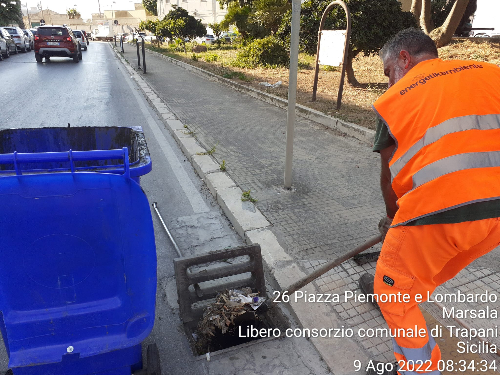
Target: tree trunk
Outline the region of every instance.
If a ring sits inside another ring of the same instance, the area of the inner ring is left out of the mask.
[[[347,83],[354,87],[358,87],[361,86],[359,82],[357,80],[353,69],[353,65],[352,65],[354,57],[358,54],[358,52],[354,52],[349,48],[348,52],[346,68],[346,73]]]
[[[430,25],[431,21],[431,0],[422,0],[422,4],[420,17],[419,22],[420,20],[420,25],[424,32],[428,35],[429,35],[432,30]]]
[[[460,23],[460,22],[470,0],[456,0],[454,5],[443,25],[433,30],[429,35],[436,43],[437,48],[447,45],[451,40],[455,31]]]
[[[411,11],[411,12],[414,16],[417,22],[421,21],[420,20],[421,11],[422,5],[422,0],[412,0]]]

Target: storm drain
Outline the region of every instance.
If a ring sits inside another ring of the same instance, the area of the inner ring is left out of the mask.
[[[261,252],[259,244],[254,244],[232,249],[226,249],[198,256],[174,259],[174,263],[179,303],[180,315],[195,355],[201,355],[207,353],[211,354],[250,342],[258,342],[262,340],[261,336],[252,334],[261,329],[271,330],[278,326],[284,326],[283,318],[272,309],[268,309],[266,303],[260,304],[258,299],[267,298]],[[235,302],[236,296],[241,296],[251,302],[244,304]]]

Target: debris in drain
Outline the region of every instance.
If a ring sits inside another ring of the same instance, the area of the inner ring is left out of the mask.
[[[239,335],[240,328],[246,331],[246,327],[252,326],[256,327],[261,327],[263,323],[256,311],[266,299],[258,296],[258,293],[252,293],[251,288],[243,288],[240,290],[227,290],[218,294],[215,301],[206,308],[202,318],[198,324],[197,332],[192,335],[196,342],[195,345],[198,353],[203,354],[223,349],[249,341],[251,341],[247,338],[241,338]]]

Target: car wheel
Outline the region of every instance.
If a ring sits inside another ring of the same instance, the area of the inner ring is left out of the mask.
[[[36,53],[35,54],[35,58],[37,62],[37,63],[41,63],[43,58],[40,54]]]
[[[78,63],[80,59],[79,60],[79,55],[77,52],[73,57],[73,61],[76,63]]]

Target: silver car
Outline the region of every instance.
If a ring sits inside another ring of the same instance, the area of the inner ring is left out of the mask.
[[[12,37],[16,45],[17,49],[23,52],[26,52],[31,50],[30,46],[29,39],[19,27],[3,27]]]
[[[16,45],[12,37],[7,30],[6,30],[2,27],[0,27],[0,37],[5,40],[6,44],[6,50],[2,49],[2,53],[4,57],[9,57],[11,53],[12,54],[16,54],[18,53]]]
[[[4,56],[8,57],[7,54],[11,54],[10,53],[7,47],[7,43],[5,39],[3,37],[1,33],[0,36],[0,60],[3,60]]]
[[[24,34],[29,38],[29,40],[30,50],[34,49],[34,36],[32,32],[28,29],[23,29]]]
[[[81,30],[72,30],[73,33],[79,42],[81,46],[81,49],[86,51],[88,47],[87,45],[87,41],[85,37],[85,36]]]

